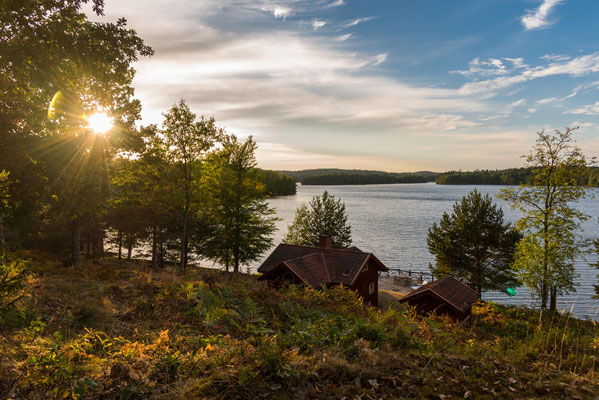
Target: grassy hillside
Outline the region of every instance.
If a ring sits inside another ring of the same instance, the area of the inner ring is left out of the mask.
[[[32,272],[17,307],[1,314],[0,357],[0,398],[161,399],[188,398],[437,398],[441,399],[550,398],[594,398],[599,391],[596,356],[599,340],[594,323],[556,315],[545,318],[546,330],[538,331],[539,314],[530,310],[483,303],[475,308],[472,327],[462,327],[442,318],[421,318],[396,304],[385,311],[366,307],[348,290],[337,289],[318,292],[294,286],[278,293],[248,275],[233,276],[217,271],[195,269],[180,277],[171,269],[149,271],[143,263],[107,259],[87,263],[76,269],[63,268],[51,255],[23,253]]]

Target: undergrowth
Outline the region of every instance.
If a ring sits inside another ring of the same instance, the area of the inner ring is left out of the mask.
[[[45,255],[27,253],[30,276],[9,317],[5,311],[1,320],[0,357],[0,398],[20,399],[70,398],[74,399],[203,398],[443,398],[594,398],[599,392],[596,359],[599,340],[594,323],[559,314],[547,316],[539,330],[539,314],[535,310],[484,303],[473,309],[473,325],[467,328],[439,316],[423,318],[398,304],[384,311],[365,306],[355,294],[341,287],[319,291],[294,286],[277,292],[251,277],[197,269],[180,276],[170,269],[150,271],[144,264],[107,259],[88,263],[75,269],[61,267],[59,262]]]

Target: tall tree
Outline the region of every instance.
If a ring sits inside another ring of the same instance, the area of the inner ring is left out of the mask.
[[[182,228],[181,236],[180,269],[185,270],[188,260],[188,225],[192,202],[197,186],[191,183],[197,180],[200,163],[207,152],[211,149],[221,131],[216,127],[214,118],[207,118],[203,116],[198,120],[196,114],[191,111],[183,99],[178,104],[174,105],[169,111],[163,114],[165,118],[162,131],[171,160],[180,166],[182,178],[182,189],[183,201],[181,214]]]
[[[127,29],[125,19],[119,19],[115,24],[93,22],[80,10],[87,0],[59,1],[24,0],[3,3],[0,9],[0,18],[3,28],[0,34],[0,53],[3,61],[0,66],[0,157],[14,176],[14,181],[28,183],[13,185],[15,192],[10,196],[21,199],[26,206],[18,206],[14,212],[19,215],[19,208],[29,210],[20,216],[34,219],[55,218],[67,215],[72,224],[73,247],[72,254],[73,262],[78,262],[82,208],[90,209],[89,202],[92,196],[88,188],[102,188],[106,180],[106,164],[117,151],[130,146],[135,120],[139,118],[140,103],[132,99],[134,70],[131,66],[139,57],[153,54],[133,30]],[[110,113],[116,127],[109,137],[99,137],[86,128],[88,121],[82,115],[89,115],[98,110]],[[103,14],[103,1],[95,0],[92,7],[97,14]],[[98,176],[103,177],[96,186]]]
[[[488,194],[483,196],[478,190],[474,189],[459,202],[454,203],[452,214],[444,213],[439,224],[435,224],[429,229],[427,242],[430,252],[435,256],[436,264],[430,268],[436,276],[452,275],[463,279],[481,295],[483,290],[503,290],[517,283],[515,275],[511,267],[516,246],[520,238],[520,234],[508,224],[504,222],[503,210],[494,203]]]
[[[517,209],[523,214],[517,223],[517,227],[524,236],[517,247],[514,266],[520,278],[541,300],[541,309],[545,310],[550,299],[550,310],[555,310],[557,306],[557,295],[575,291],[574,280],[576,274],[574,266],[575,259],[581,252],[584,244],[578,233],[581,223],[589,217],[575,207],[576,202],[585,197],[587,193],[586,187],[579,184],[578,178],[587,174],[587,160],[572,138],[572,129],[566,128],[564,132],[556,130],[554,134],[548,134],[543,131],[539,132],[536,144],[526,157],[526,166],[533,168],[533,177],[531,183],[516,188],[510,187],[501,190],[499,197],[511,203],[512,208]]]
[[[274,210],[269,207],[266,201],[267,194],[264,186],[260,181],[260,174],[256,166],[255,151],[257,147],[252,137],[243,142],[239,141],[235,135],[223,137],[222,150],[210,156],[204,168],[203,185],[208,198],[206,211],[213,231],[203,243],[203,254],[226,266],[227,272],[232,265],[234,272],[238,272],[241,265],[257,260],[263,252],[269,249],[273,243],[272,235],[275,230]]]
[[[335,248],[346,248],[350,246],[352,242],[351,237],[351,227],[348,223],[348,218],[345,209],[345,205],[340,199],[336,199],[325,190],[322,196],[315,196],[309,203],[309,207],[304,204],[298,208],[293,222],[288,228],[288,232],[284,240],[285,243],[309,246],[317,246],[319,242],[319,235],[330,235],[332,238],[332,246]]]

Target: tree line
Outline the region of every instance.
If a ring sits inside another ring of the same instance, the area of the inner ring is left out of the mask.
[[[514,168],[499,170],[451,171],[439,174],[435,179],[436,184],[457,185],[512,185],[531,184],[534,179],[535,167],[524,167],[522,168]],[[599,168],[591,166],[580,176],[575,179],[578,185],[595,187],[599,186]]]

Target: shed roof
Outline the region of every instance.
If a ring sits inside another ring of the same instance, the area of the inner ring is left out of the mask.
[[[463,312],[469,308],[472,304],[478,300],[479,296],[477,292],[455,278],[450,276],[448,276],[421,286],[408,294],[401,299],[400,302],[406,302],[410,300],[421,296],[427,293],[431,293],[435,295],[459,312]]]
[[[373,254],[364,252],[358,249],[337,249],[291,245],[281,243],[274,250],[257,270],[265,275],[261,278],[266,278],[272,271],[284,265],[291,270],[309,285],[313,287],[318,287],[322,284],[329,284],[333,283],[351,286],[362,268],[369,260],[374,260],[379,270],[384,271],[389,270]]]

